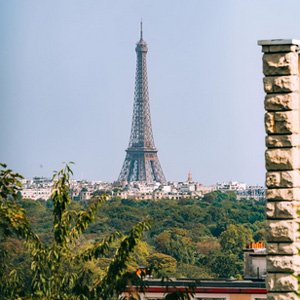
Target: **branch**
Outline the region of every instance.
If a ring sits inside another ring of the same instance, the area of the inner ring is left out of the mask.
[[[121,243],[119,248],[116,253],[115,257],[109,266],[106,276],[103,279],[101,283],[97,288],[97,292],[100,294],[103,299],[107,299],[114,294],[117,289],[118,284],[121,279],[122,281],[122,275],[125,273],[130,256],[138,242],[139,242],[142,236],[144,231],[150,228],[149,221],[144,221],[146,222],[141,222],[136,224],[131,230],[128,236],[125,237]]]
[[[76,217],[76,221],[74,226],[70,231],[69,235],[71,239],[71,242],[74,242],[87,228],[94,219],[97,212],[97,210],[101,204],[103,204],[106,200],[106,195],[101,195],[103,196],[98,196],[92,199],[88,207],[86,210],[82,210],[77,213]]]

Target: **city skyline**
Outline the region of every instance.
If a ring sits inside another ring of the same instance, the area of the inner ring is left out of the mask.
[[[282,1],[192,1],[184,5],[179,1],[152,2],[140,1],[109,3],[90,1],[23,1],[0,1],[0,66],[0,89],[1,109],[0,113],[1,141],[0,160],[26,177],[41,176],[51,176],[52,170],[59,169],[62,161],[75,161],[74,177],[107,181],[112,182],[118,177],[130,133],[133,94],[135,55],[132,49],[139,30],[138,25],[142,16],[149,47],[148,67],[153,128],[161,162],[167,179],[171,181],[184,180],[191,169],[195,180],[207,185],[216,182],[235,180],[261,185],[264,181],[264,156],[263,97],[261,63],[261,50],[257,45],[258,39],[300,37],[300,21],[297,13],[300,3],[290,0],[281,5]]]

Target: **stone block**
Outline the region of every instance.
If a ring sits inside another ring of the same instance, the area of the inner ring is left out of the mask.
[[[266,247],[268,255],[274,254],[272,255],[278,254],[279,250],[278,247],[279,243],[272,243],[270,242],[266,244]],[[289,245],[293,245],[293,243],[289,243]]]
[[[299,252],[296,243],[267,243],[267,245],[266,246],[268,255],[297,255]]]
[[[279,243],[278,246],[278,254],[294,255],[298,255],[299,253],[299,248],[298,248],[300,245],[297,245],[300,243],[285,244],[287,243]]]
[[[265,121],[264,119],[266,133],[269,134],[274,134],[275,132],[275,113],[273,112],[269,112],[265,113]]]
[[[300,146],[300,135],[293,134],[291,135],[277,135],[267,136],[266,139],[266,146],[269,148],[286,148],[291,147]]]
[[[290,256],[284,256],[280,255],[282,256],[268,256],[267,259],[267,272],[276,273],[274,272],[285,273],[296,273],[297,270],[299,270],[299,257],[298,255]]]
[[[269,52],[274,53],[291,52],[297,52],[299,48],[297,45],[271,45],[273,46],[269,46]]]
[[[299,81],[298,76],[294,75],[289,75],[291,76],[278,76],[266,77],[263,79],[265,92],[268,93],[280,93],[293,92],[298,91],[299,85]]]
[[[266,186],[269,188],[285,188],[300,187],[300,171],[298,170],[294,170],[292,171],[271,172],[266,172]]]
[[[270,46],[262,46],[262,52],[267,53],[271,52],[269,50],[269,48]]]
[[[267,112],[265,115],[265,124],[266,132],[269,134],[290,134],[294,133],[297,134],[300,132],[299,117],[299,112],[297,111],[285,111],[283,112]]]
[[[300,165],[300,153],[298,148],[282,148],[278,149],[270,149],[266,150],[265,155],[266,169],[269,171],[275,171],[292,170],[299,169]]]
[[[290,171],[280,172],[281,178],[281,186],[284,187],[300,187],[300,171],[298,170],[292,170],[294,171]]]
[[[295,52],[290,52],[286,53],[275,53],[269,54],[271,53],[265,54],[263,56],[263,70],[265,75],[267,76],[272,75],[270,76],[277,75],[294,75],[298,74],[298,54]]]
[[[298,236],[297,229],[298,231],[299,226],[297,222],[292,220],[267,220],[266,237],[267,242],[287,242],[285,243],[293,242],[297,240]]]
[[[299,133],[300,129],[299,120],[299,112],[297,111],[286,111],[284,112],[275,112],[275,134],[295,133]]]
[[[279,293],[268,293],[267,298],[267,300],[299,300],[299,299],[296,293],[283,293],[277,292]]]
[[[273,292],[297,292],[298,290],[298,282],[297,277],[291,274],[284,274],[268,273],[266,280],[266,286],[268,291]]]
[[[265,98],[265,109],[268,111],[276,111],[295,110],[299,110],[299,94],[297,93],[288,93],[284,94],[267,94]]]
[[[282,201],[280,202],[267,202],[266,207],[266,214],[268,218],[283,219],[295,219],[298,217],[297,210],[297,205],[293,202]]]
[[[267,202],[266,205],[266,214],[267,218],[275,218],[276,214],[276,207],[275,202]]]
[[[300,188],[279,188],[277,189],[267,189],[266,192],[266,199],[269,201],[300,201]]]
[[[293,219],[298,217],[296,203],[294,202],[287,202],[283,201],[275,204],[276,208],[276,217],[279,219]],[[300,200],[300,197],[299,198]]]
[[[281,187],[281,172],[267,172],[266,175],[266,181],[265,181],[267,189],[268,188],[274,188]]]

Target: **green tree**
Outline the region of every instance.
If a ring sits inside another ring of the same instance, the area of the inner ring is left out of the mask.
[[[171,256],[161,253],[156,252],[149,256],[147,260],[149,266],[150,266],[155,270],[157,270],[158,274],[164,276],[169,276],[174,275],[176,271],[177,263],[176,259]]]
[[[243,263],[239,260],[238,256],[231,253],[220,253],[216,255],[211,255],[208,259],[208,264],[210,267],[213,273],[217,275],[217,277],[222,278],[241,277]]]
[[[221,247],[224,252],[229,253],[236,255],[238,255],[241,259],[243,256],[243,250],[247,244],[253,241],[253,238],[251,230],[250,230],[244,226],[239,224],[238,225],[230,224],[225,231],[223,231],[219,238]]]
[[[0,295],[5,298],[10,299],[14,299],[23,294],[24,284],[25,282],[24,277],[19,268],[15,267],[12,263],[11,253],[6,245],[9,238],[14,236],[15,232],[23,237],[29,236],[35,241],[35,237],[31,232],[27,230],[28,223],[26,219],[23,218],[24,211],[17,206],[16,202],[18,198],[18,193],[22,186],[20,180],[23,177],[19,174],[13,172],[9,169],[7,169],[5,164],[0,164],[1,169],[0,172]],[[23,231],[23,227],[26,229]]]
[[[1,164],[0,179],[0,229],[2,241],[11,236],[17,236],[23,239],[31,257],[30,273],[31,277],[31,288],[27,289],[22,283],[22,278],[26,270],[13,269],[7,262],[7,252],[1,246],[0,251],[0,288],[1,296],[5,295],[6,299],[15,299],[19,297],[33,299],[112,299],[126,284],[127,268],[130,256],[141,237],[144,230],[149,228],[148,222],[141,222],[135,225],[127,235],[123,235],[117,232],[105,238],[100,242],[96,242],[86,249],[79,251],[80,238],[89,225],[93,221],[98,208],[105,200],[105,195],[97,196],[89,204],[85,210],[78,210],[70,209],[70,177],[72,173],[69,165],[54,174],[53,179],[52,197],[53,205],[53,237],[50,244],[44,244],[32,229],[24,211],[17,203],[18,193],[21,186],[20,180],[21,176],[6,168],[5,164]],[[110,249],[110,245],[117,240],[119,241],[119,245],[105,273],[99,273],[96,281],[94,273],[90,274],[91,268],[86,268],[86,263],[99,259]]]
[[[167,231],[165,231],[158,235],[156,238],[157,249],[161,252],[169,255],[173,257],[178,261],[192,264],[195,260],[195,246],[191,239],[188,235],[188,230],[179,228],[174,228]]]
[[[147,242],[143,241],[139,241],[139,242],[136,246],[134,253],[133,252],[131,256],[130,267],[133,271],[134,270],[141,266],[146,266],[147,264],[147,260],[153,250],[152,248]]]

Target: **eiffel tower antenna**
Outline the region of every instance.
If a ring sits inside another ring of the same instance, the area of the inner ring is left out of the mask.
[[[148,51],[147,43],[143,40],[142,21],[140,22],[140,39],[136,46],[135,50],[137,55],[137,61],[135,83],[135,87],[133,111],[131,131],[128,148],[126,150],[126,156],[117,182],[133,182],[133,181],[149,183],[158,182],[166,182],[166,180],[157,155],[157,150],[154,143],[151,121],[150,108],[150,103],[148,89],[147,68],[146,55]]]

